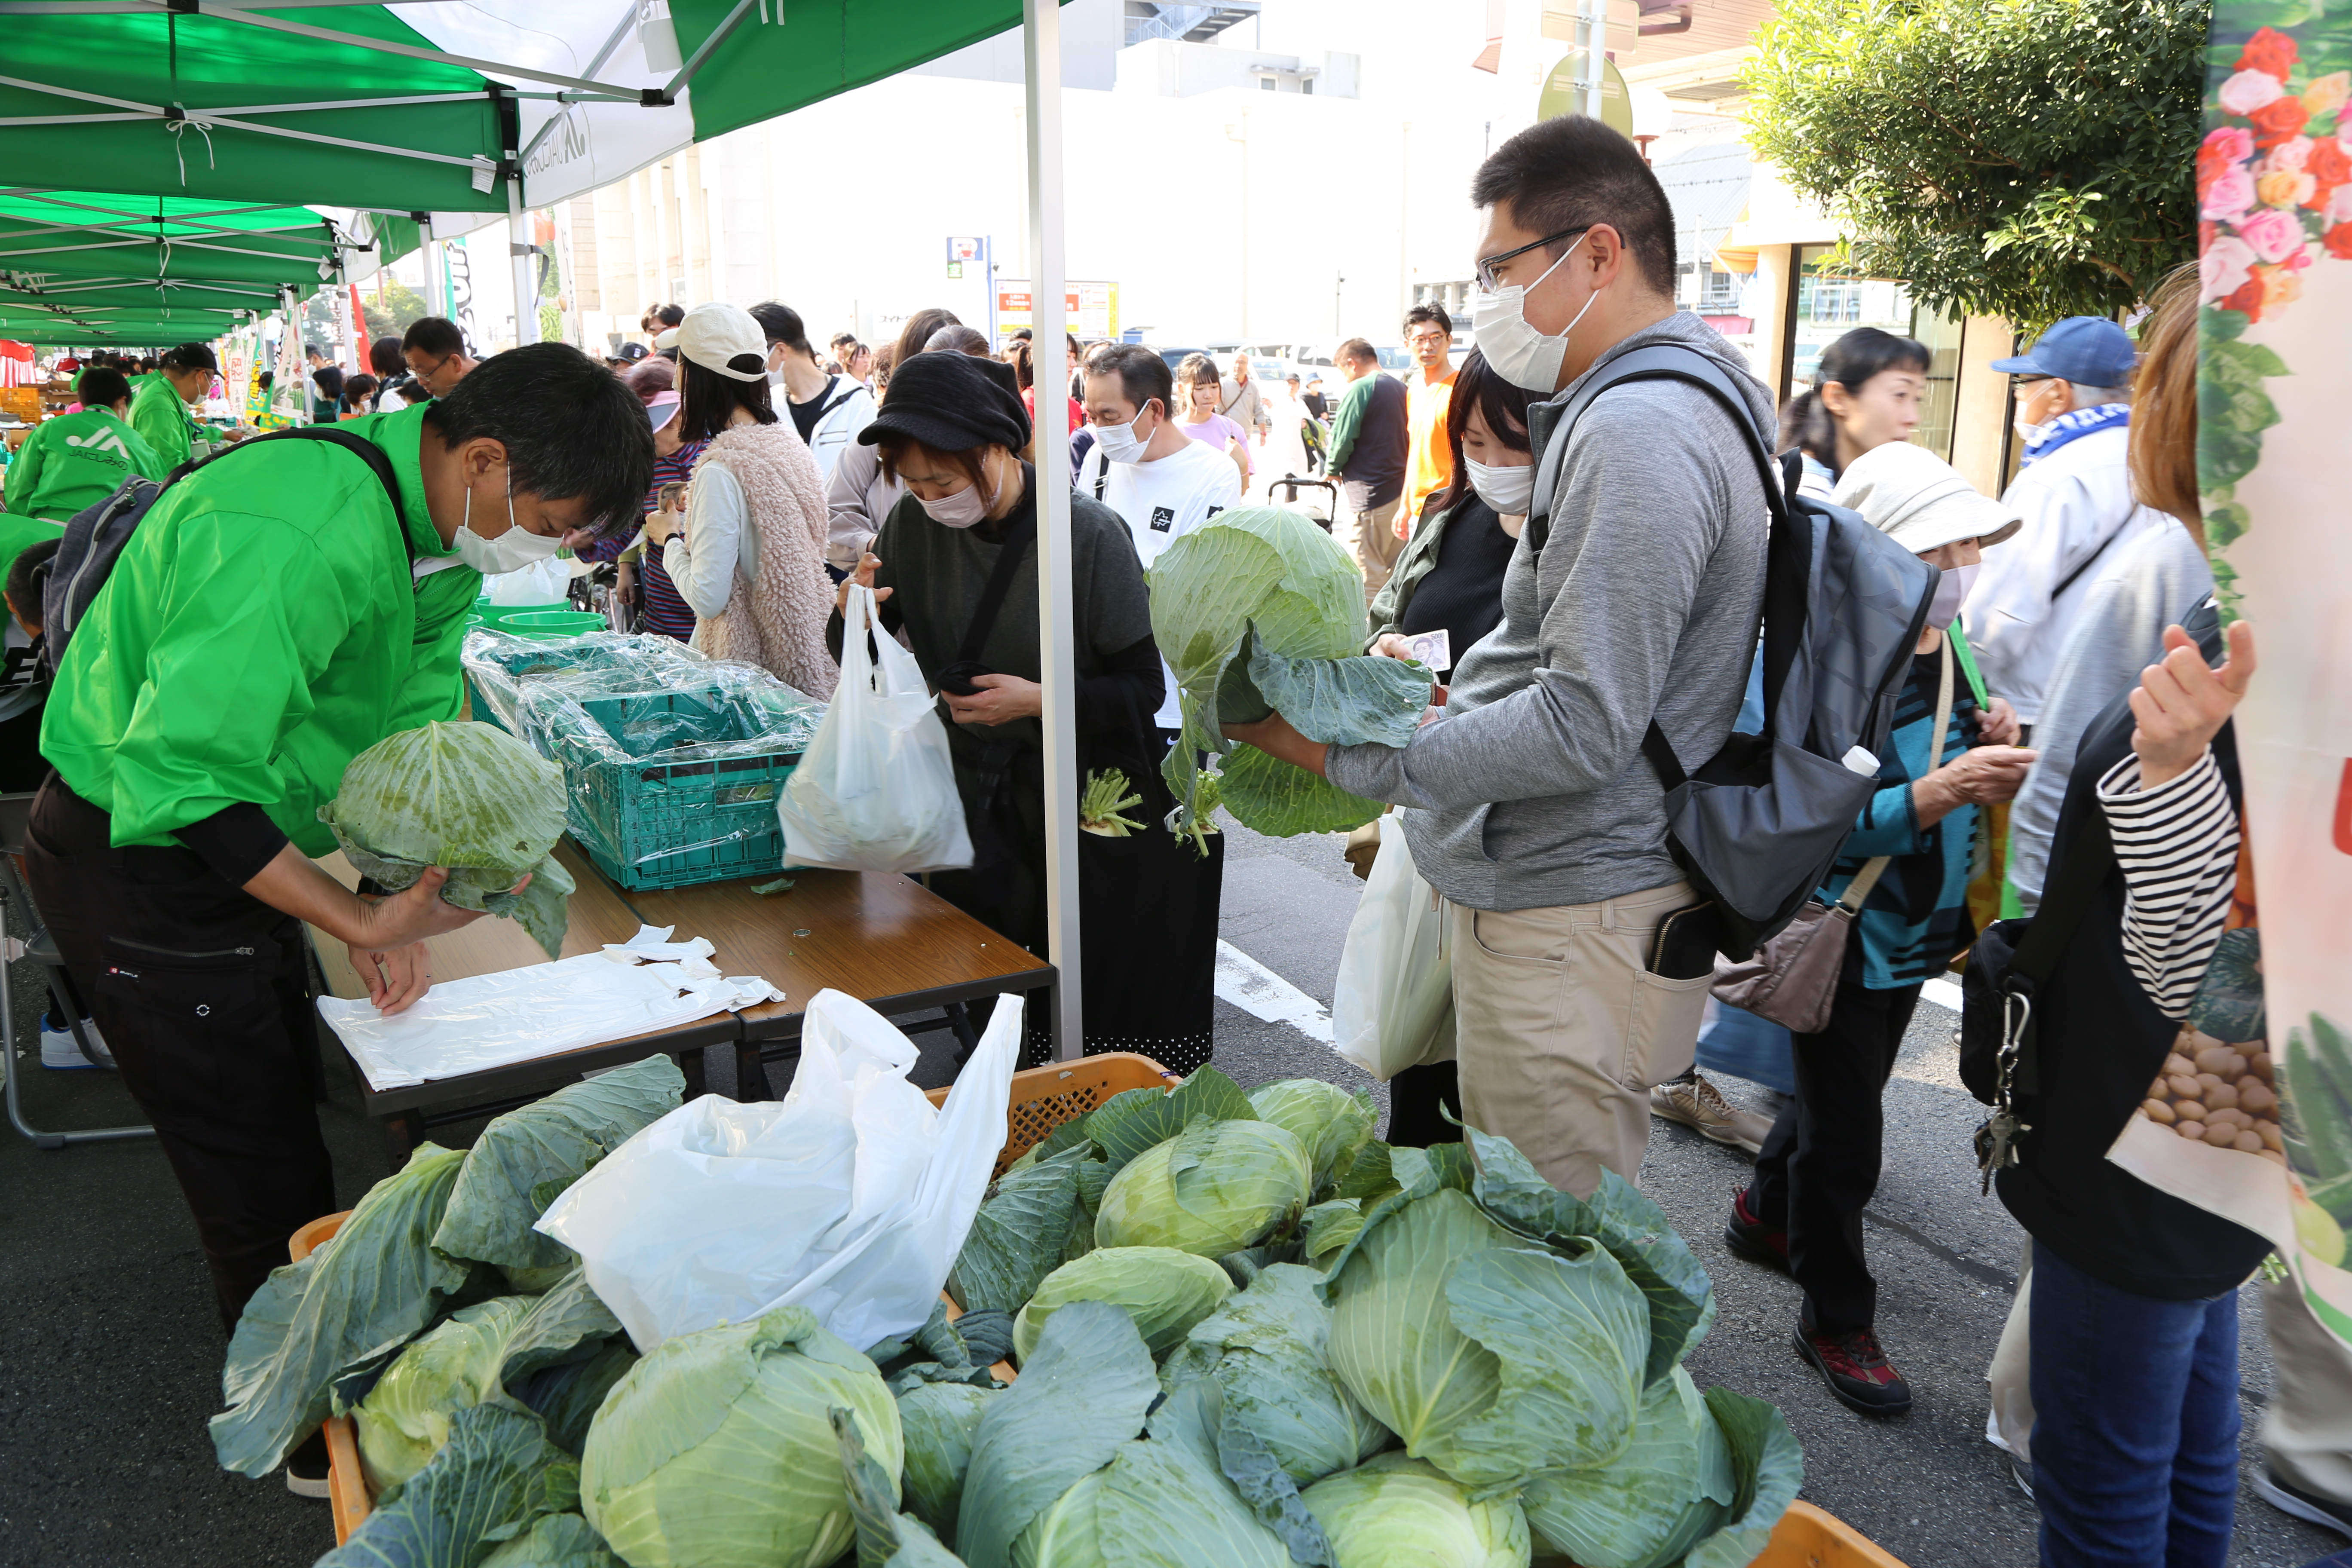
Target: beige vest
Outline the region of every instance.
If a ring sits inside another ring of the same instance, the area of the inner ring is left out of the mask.
[[[690,646],[714,658],[755,664],[808,695],[830,701],[838,679],[838,668],[827,650],[825,634],[835,595],[823,565],[829,521],[823,485],[815,460],[789,421],[730,426],[710,441],[695,463],[696,479],[709,463],[723,466],[742,488],[749,510],[748,526],[757,530],[757,574],[748,587],[736,577],[725,609],[715,617],[698,619]]]

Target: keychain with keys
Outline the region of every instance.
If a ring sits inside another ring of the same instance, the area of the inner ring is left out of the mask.
[[[2004,1109],[1998,1111],[1976,1131],[1974,1141],[1979,1170],[1984,1173],[1979,1194],[1989,1194],[1990,1182],[1996,1172],[2020,1163],[2020,1157],[2016,1143],[2019,1135],[2032,1131],[2031,1124],[2021,1123],[2012,1110]]]

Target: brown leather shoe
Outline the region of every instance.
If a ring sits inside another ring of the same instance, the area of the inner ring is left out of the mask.
[[[1771,1125],[1769,1120],[1730,1104],[1703,1076],[1694,1075],[1691,1079],[1653,1086],[1650,1095],[1652,1115],[1690,1127],[1715,1142],[1741,1147],[1752,1155],[1759,1153]]]

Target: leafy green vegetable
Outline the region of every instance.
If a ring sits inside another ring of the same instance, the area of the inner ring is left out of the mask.
[[[552,958],[560,953],[567,923],[566,902],[574,884],[551,854],[565,826],[566,795],[562,769],[503,730],[483,722],[435,722],[391,736],[355,757],[346,767],[335,798],[317,809],[356,868],[393,891],[406,889],[431,866],[450,869],[441,897],[453,905],[515,918]],[[520,895],[509,891],[526,872],[532,880]]]
[[[447,1440],[451,1417],[457,1411],[478,1405],[499,1387],[499,1370],[511,1332],[528,1314],[531,1300],[521,1297],[503,1297],[462,1310],[403,1350],[353,1413],[362,1470],[371,1488],[379,1491],[416,1473]]]
[[[1275,692],[1298,708],[1282,710],[1303,732],[1317,740],[1407,738],[1428,696],[1428,675],[1407,662],[1361,658],[1365,632],[1360,575],[1344,550],[1313,523],[1282,508],[1253,507],[1230,510],[1171,544],[1150,569],[1154,634],[1180,687],[1184,731],[1162,767],[1169,784],[1183,802],[1178,831],[1206,818],[1192,758],[1201,749],[1227,754],[1218,784],[1223,805],[1240,821],[1258,831],[1285,836],[1328,826],[1359,826],[1381,810],[1290,764],[1224,740],[1220,721],[1263,717]]]
[[[684,1079],[672,1058],[657,1053],[644,1059],[567,1086],[548,1097],[497,1117],[488,1124],[467,1157],[432,1245],[451,1257],[498,1265],[519,1289],[544,1290],[578,1266],[578,1258],[558,1241],[531,1228],[555,1194],[642,1128],[678,1107],[684,1092]],[[543,1200],[536,1194],[550,1183],[554,1186]]]
[[[961,1568],[920,1520],[897,1512],[892,1479],[866,1451],[853,1414],[836,1406],[828,1413],[837,1442],[844,1479],[854,1521],[859,1568]],[[814,1560],[804,1568],[822,1568]]]
[[[1096,1109],[1086,1120],[1086,1133],[1103,1152],[1113,1176],[1144,1151],[1176,1136],[1196,1120],[1220,1121],[1255,1118],[1247,1096],[1229,1078],[1213,1067],[1202,1067],[1171,1092],[1149,1087],[1125,1090]]]
[[[1352,1197],[1329,1200],[1308,1208],[1301,1217],[1301,1232],[1304,1238],[1303,1257],[1311,1263],[1337,1252],[1360,1232],[1364,1219],[1363,1200]]]
[[[1534,1534],[1550,1550],[1588,1568],[1641,1568],[1675,1561],[1727,1518],[1737,1491],[1730,1454],[1715,1417],[1685,1373],[1679,1367],[1647,1390],[1631,1444],[1618,1458],[1603,1467],[1548,1472],[1530,1482],[1522,1500]]]
[[[638,1568],[828,1563],[853,1538],[846,1493],[829,1410],[847,1409],[894,1487],[904,1458],[897,1407],[873,1363],[822,1328],[805,1308],[786,1305],[742,1324],[726,1324],[665,1341],[614,1384],[587,1436],[580,1469],[583,1512],[619,1553]]]
[[[320,1559],[316,1568],[474,1568],[494,1552],[497,1539],[529,1529],[534,1519],[572,1511],[579,1502],[577,1466],[548,1441],[536,1415],[503,1405],[481,1405],[459,1411],[451,1421],[449,1441],[423,1470],[377,1498],[373,1510],[343,1543]]]
[[[371,1187],[333,1238],[296,1265],[276,1269],[248,1304],[231,1341],[222,1379],[226,1411],[211,1418],[210,1431],[222,1468],[247,1476],[266,1476],[331,1413],[330,1386],[349,1370],[387,1359],[429,1323],[441,1301],[465,1286],[468,1269],[430,1247],[465,1154],[426,1143],[418,1146],[403,1170]]]
[[[946,1286],[950,1296],[968,1310],[1018,1311],[1046,1276],[1060,1265],[1078,1205],[1078,1164],[1091,1155],[1090,1147],[1066,1151],[1024,1169],[1008,1170],[977,1212]]]
[[[1080,1300],[1107,1301],[1127,1311],[1155,1357],[1183,1341],[1186,1333],[1230,1294],[1234,1285],[1224,1270],[1211,1260],[1167,1247],[1104,1247],[1059,1268],[1042,1283],[1015,1321],[1014,1352],[1024,1365],[1051,1316],[1068,1303]]]
[[[1283,1470],[1301,1486],[1359,1463],[1391,1442],[1391,1435],[1341,1384],[1328,1366],[1331,1312],[1318,1297],[1319,1273],[1297,1265],[1276,1264],[1263,1270],[1253,1282],[1195,1326],[1162,1367],[1161,1381],[1171,1391],[1201,1377],[1214,1381],[1222,1392],[1226,1421],[1245,1425],[1263,1441]]]
[[[625,1568],[622,1562],[581,1515],[568,1512],[542,1515],[531,1521],[528,1527],[506,1540],[481,1561],[480,1568]]]
[[[1080,826],[1085,831],[1111,837],[1128,837],[1143,829],[1143,825],[1123,816],[1122,813],[1143,803],[1141,795],[1132,793],[1132,784],[1124,771],[1116,768],[1089,772],[1079,805]]]
[[[1142,1426],[1146,1413],[1160,1392],[1149,1352],[1132,1321],[1119,1309],[1103,1302],[1074,1302],[1050,1318],[1017,1383],[993,1400],[975,1432],[954,1544],[971,1568],[1012,1568],[1015,1543],[1045,1514],[1105,1466]],[[1024,1568],[1043,1561],[1024,1550]]]
[[[1469,1492],[1428,1464],[1399,1453],[1388,1453],[1308,1487],[1302,1496],[1334,1547],[1337,1568],[1383,1568],[1409,1563],[1418,1568],[1525,1568],[1530,1558],[1530,1534],[1519,1504],[1508,1498],[1474,1502]]]
[[[1803,1456],[1780,1409],[1721,1387],[1708,1390],[1705,1398],[1728,1447],[1737,1492],[1727,1524],[1703,1540],[1685,1559],[1688,1568],[1746,1568],[1768,1545],[1771,1532],[1802,1485]]]
[[[1276,1228],[1292,1224],[1304,1210],[1310,1190],[1312,1171],[1297,1139],[1275,1124],[1250,1119],[1201,1122],[1142,1152],[1113,1177],[1102,1199],[1094,1237],[1099,1247],[1166,1246],[1211,1258],[1254,1245]]]
[[[543,1417],[551,1441],[575,1457],[583,1451],[590,1426],[612,1388],[640,1358],[625,1337],[616,1335],[587,1358],[542,1368],[523,1379],[520,1386],[509,1385],[510,1396]]]
[[[903,1498],[906,1509],[931,1527],[942,1541],[954,1542],[962,1491],[974,1438],[981,1420],[1000,1394],[964,1384],[941,1382],[915,1386],[898,1399],[904,1438]]]
[[[593,1356],[604,1341],[622,1332],[618,1321],[587,1284],[583,1271],[576,1268],[541,1296],[524,1301],[529,1312],[509,1336],[498,1374],[509,1387],[541,1370]]]
[[[1334,1178],[1344,1174],[1370,1139],[1377,1111],[1369,1093],[1350,1093],[1328,1082],[1312,1079],[1295,1079],[1268,1083],[1249,1094],[1249,1104],[1257,1118],[1289,1131],[1307,1153],[1313,1171],[1312,1190],[1320,1195]]]
[[[1219,1468],[1256,1517],[1283,1542],[1292,1561],[1305,1568],[1333,1568],[1335,1561],[1329,1542],[1300,1495],[1297,1486],[1255,1429],[1224,1405],[1215,1433]]]

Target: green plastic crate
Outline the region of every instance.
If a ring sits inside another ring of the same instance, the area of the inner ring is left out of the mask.
[[[569,746],[560,748],[566,766],[571,833],[607,878],[627,889],[672,888],[780,872],[784,847],[776,805],[785,781],[802,757],[799,748],[698,762],[583,760]],[[683,726],[709,717],[708,711],[682,693],[664,692],[584,700],[581,705],[625,751],[666,750],[683,742],[672,733],[660,747],[630,733],[632,718],[640,730],[660,711],[675,713]],[[749,734],[711,733],[703,738],[714,742],[752,739]]]

